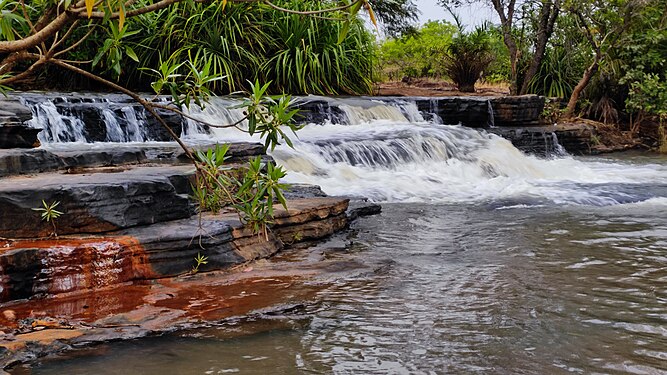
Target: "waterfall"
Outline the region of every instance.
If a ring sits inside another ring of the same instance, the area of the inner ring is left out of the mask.
[[[369,108],[347,105],[341,105],[340,107],[346,115],[347,120],[347,124],[360,124],[376,120],[386,120],[398,122],[408,122],[408,120],[398,108],[392,106],[382,105],[373,106]]]
[[[461,126],[400,123],[376,121],[360,125],[309,125],[300,131],[294,149],[283,146],[277,148],[271,155],[289,171],[287,181],[292,182],[304,182],[320,185],[327,194],[365,197],[377,202],[479,202],[505,200],[534,205],[549,202],[563,204],[605,205],[640,201],[657,193],[643,193],[637,186],[642,183],[661,184],[662,194],[667,194],[667,165],[628,166],[621,163],[585,162],[569,157],[542,159],[522,153],[508,141],[496,135]]]
[[[83,121],[79,118],[70,114],[60,113],[53,101],[47,101],[42,103],[38,103],[31,106],[32,118],[28,123],[31,127],[44,129],[39,135],[39,139],[41,143],[59,142],[86,142],[86,136],[84,132],[85,125]]]
[[[495,120],[493,108],[492,104],[490,100],[487,100],[487,107],[489,123],[489,127],[495,127]]]
[[[117,120],[114,113],[107,109],[102,109],[102,115],[104,120],[106,131],[106,140],[110,142],[125,142],[127,141],[126,137]]]
[[[436,124],[443,124],[443,123],[442,119],[438,113],[439,113],[439,104],[438,106],[439,101],[435,98],[431,98],[429,101],[429,113],[431,116],[430,121]]]
[[[44,129],[39,135],[39,139],[42,144],[60,143],[121,142],[140,142],[153,140],[146,111],[140,105],[118,95],[108,98],[98,94],[87,96],[75,96],[71,94],[66,96],[39,95],[30,93],[19,96],[23,104],[30,108],[33,116],[29,123],[32,127]]]
[[[444,125],[440,118],[453,123],[448,114],[474,106],[481,125],[493,124],[493,110],[489,100],[459,98],[443,100],[436,98],[332,98],[307,96],[297,99],[296,105],[302,108],[304,128],[290,137],[294,143],[294,149],[282,144],[270,154],[288,170],[287,182],[317,184],[328,194],[366,197],[377,202],[495,202],[505,200],[523,205],[552,203],[603,205],[643,201],[650,198],[667,196],[667,165],[630,165],[622,163],[581,161],[568,156],[559,143],[556,134],[549,130],[530,132],[530,137],[539,137],[551,158],[539,158],[522,153],[507,140],[483,130],[456,125]],[[20,98],[33,112],[32,126],[44,129],[39,138],[44,145],[89,142],[114,143],[170,140],[162,127],[140,106],[124,97],[25,94]],[[236,127],[212,127],[170,112],[162,112],[163,118],[188,142],[212,142],[259,141],[259,136],[249,137],[240,100],[231,98],[213,98],[202,108],[193,104],[187,112],[190,116],[210,124],[225,125],[236,124]],[[643,188],[650,184],[652,191]]]
[[[199,122],[187,118],[183,134],[186,139],[194,140],[199,139],[213,139],[226,142],[241,141],[255,141],[241,130],[247,130],[248,123],[244,118],[244,109],[239,107],[241,101],[224,98],[211,98],[207,104],[203,108],[197,105],[193,105],[186,111],[189,115],[206,123],[221,126],[228,126],[234,124],[238,124],[236,128],[216,127],[209,127]]]
[[[146,126],[146,113],[142,111],[140,113],[133,108],[129,107],[124,107],[120,109],[123,114],[123,119],[125,120],[126,126],[127,135],[124,141],[129,142],[133,141],[138,142],[149,140],[151,138],[147,135]]]

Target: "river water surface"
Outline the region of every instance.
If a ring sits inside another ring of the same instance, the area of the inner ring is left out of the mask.
[[[522,154],[506,140],[477,130],[426,122],[413,111],[386,107],[371,111],[349,108],[348,124],[309,124],[295,141],[295,150],[279,146],[272,155],[289,170],[289,181],[319,184],[328,194],[366,197],[383,205],[381,215],[361,218],[347,231],[318,246],[292,253],[297,257],[319,256],[362,266],[313,278],[306,287],[318,290],[313,300],[285,301],[298,307],[281,314],[259,314],[209,327],[139,340],[108,344],[14,370],[15,374],[416,374],[474,373],[487,374],[518,374],[600,373],[667,374],[667,158],[647,155],[575,158],[557,152],[553,158],[540,159]],[[244,139],[226,129],[219,139]]]
[[[54,374],[206,374],[234,373],[257,374],[331,374],[552,373],[620,373],[655,374],[667,372],[667,185],[660,181],[633,187],[627,184],[591,185],[586,191],[607,191],[609,196],[624,196],[634,202],[604,205],[562,204],[526,201],[487,200],[471,203],[384,203],[382,215],[359,219],[349,231],[316,248],[300,251],[325,253],[326,257],[358,261],[366,267],[351,273],[312,282],[322,284],[316,298],[299,309],[286,314],[226,322],[220,326],[160,337],[106,345],[62,360],[44,362],[33,367],[18,369],[15,373]],[[578,163],[607,164],[609,168],[651,168],[665,176],[662,158],[581,159]]]

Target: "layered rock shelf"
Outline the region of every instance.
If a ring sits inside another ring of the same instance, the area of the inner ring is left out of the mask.
[[[192,270],[195,256],[202,254],[208,257],[208,263],[200,267],[199,271],[207,271],[225,269],[237,264],[274,255],[285,246],[304,241],[324,238],[345,227],[348,222],[346,214],[349,200],[338,198],[311,198],[290,201],[288,211],[277,207],[275,221],[267,237],[254,233],[240,223],[237,216],[233,214],[195,216],[179,220],[165,221],[97,235],[67,235],[56,238],[24,239],[0,239],[0,267],[2,271],[0,278],[0,303],[38,296],[51,296],[63,293],[101,289],[131,282],[145,281],[188,273]]]
[[[324,197],[320,190],[309,186],[297,186],[289,195],[289,211],[277,206],[274,222],[268,238],[252,233],[240,223],[236,214],[198,215],[191,197],[194,166],[182,162],[180,151],[169,145],[156,148],[85,151],[49,152],[42,150],[13,150],[5,160],[38,157],[52,162],[34,165],[52,166],[51,171],[37,174],[8,176],[0,180],[0,239],[0,277],[2,302],[38,295],[56,294],[181,274],[190,270],[195,256],[201,252],[210,258],[204,270],[220,269],[242,262],[274,254],[287,244],[326,237],[347,226],[347,199]],[[44,222],[37,209],[43,202],[59,202],[57,209],[65,213],[57,219],[55,228]],[[254,144],[235,144],[230,149],[230,156],[237,161],[262,153],[262,147]],[[102,164],[106,167],[89,167]]]
[[[5,169],[5,176],[0,181],[0,302],[3,306],[0,320],[0,366],[4,367],[81,344],[167,331],[184,324],[216,320],[270,306],[286,294],[278,276],[265,284],[263,280],[269,273],[248,273],[254,292],[265,287],[267,293],[242,301],[236,299],[244,298],[233,273],[223,273],[235,266],[270,257],[296,244],[323,239],[347,227],[351,217],[379,212],[379,206],[357,202],[348,214],[349,198],[328,197],[315,185],[295,185],[288,193],[288,210],[276,205],[270,231],[258,234],[242,223],[234,212],[198,214],[190,197],[194,168],[183,160],[182,152],[171,146],[162,145],[138,149],[132,147],[97,150],[8,150],[2,152],[6,165],[17,165],[6,161],[39,159],[29,175],[18,166],[15,170]],[[60,202],[58,209],[64,212],[54,227],[44,222],[36,210],[42,202]],[[235,144],[229,149],[232,160],[238,162],[263,153],[260,144]],[[205,313],[192,306],[192,297],[203,291],[210,300]],[[203,255],[208,260],[194,271],[195,257]]]
[[[47,149],[0,149],[0,177],[24,174],[30,174],[46,172],[65,171],[75,172],[86,168],[97,167],[108,167],[147,164],[161,164],[188,163],[183,151],[178,145],[165,143],[140,145],[134,144],[115,144],[101,147],[99,146],[93,147],[83,144],[74,146],[68,145],[59,147],[55,145]],[[244,162],[253,156],[263,155],[263,148],[261,144],[255,143],[232,143],[227,153],[229,163],[235,163]],[[193,149],[205,149],[214,145],[205,144],[193,147]]]

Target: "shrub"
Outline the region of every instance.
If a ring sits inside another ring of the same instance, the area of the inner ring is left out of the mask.
[[[474,85],[480,78],[483,71],[486,70],[494,59],[492,52],[488,34],[486,28],[478,27],[473,32],[467,33],[460,31],[453,39],[448,49],[448,54],[445,58],[444,66],[448,76],[456,85],[461,92],[475,92]]]

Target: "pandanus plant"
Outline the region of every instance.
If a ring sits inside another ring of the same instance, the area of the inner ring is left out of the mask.
[[[483,71],[493,62],[494,58],[486,29],[482,27],[478,27],[472,32],[466,33],[461,30],[453,39],[448,49],[444,64],[446,73],[461,92],[475,92],[475,84],[480,77]]]

